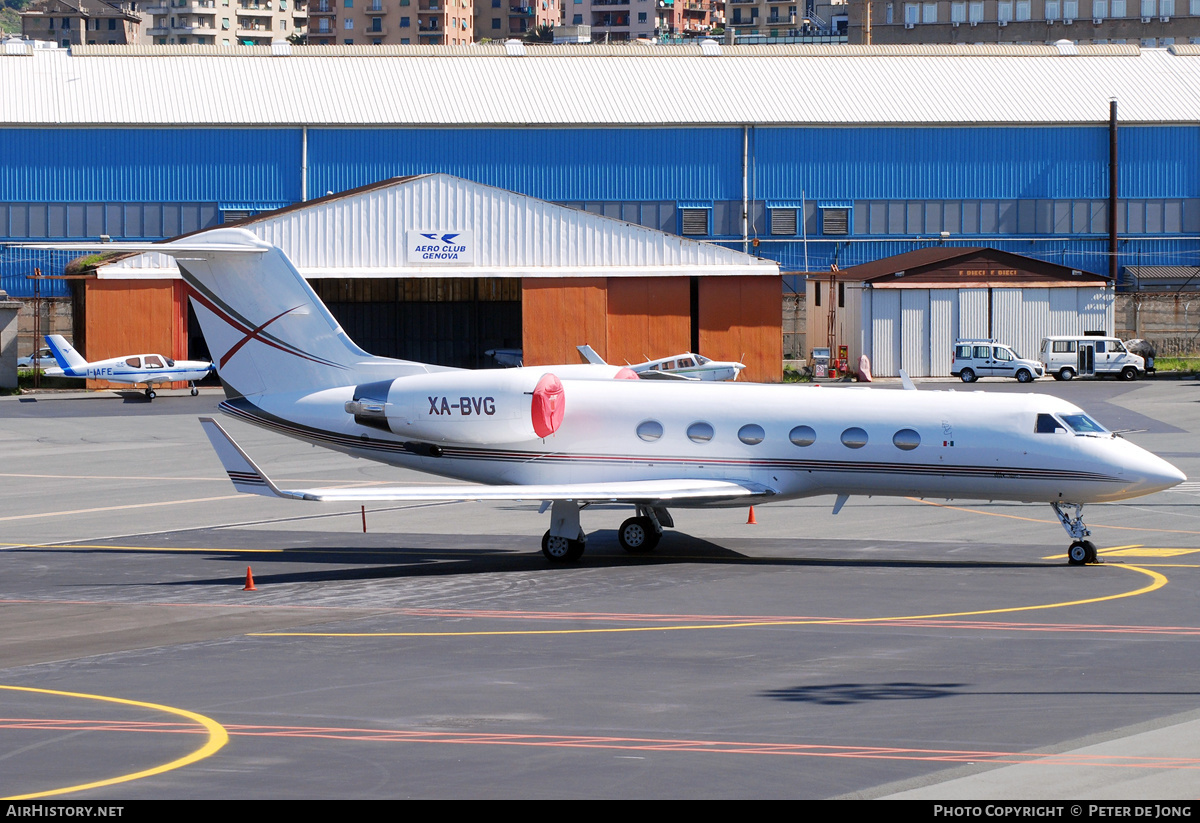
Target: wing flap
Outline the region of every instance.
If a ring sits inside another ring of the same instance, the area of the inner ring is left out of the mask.
[[[764,498],[773,495],[773,490],[751,482],[686,478],[548,485],[494,485],[450,484],[382,487],[281,489],[263,473],[255,463],[213,418],[201,417],[200,421],[226,471],[237,490],[245,493],[313,501],[351,503],[445,501],[573,501],[583,503],[625,503],[649,505],[694,502],[715,502],[751,498]]]

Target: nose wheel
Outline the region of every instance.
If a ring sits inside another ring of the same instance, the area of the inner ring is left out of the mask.
[[[1068,561],[1070,565],[1078,565],[1093,564],[1098,562],[1097,550],[1094,544],[1090,541],[1085,540],[1073,542],[1070,547],[1068,553]]]
[[[1082,515],[1083,504],[1055,503],[1051,505],[1061,523],[1068,534],[1073,540],[1068,551],[1068,563],[1073,566],[1100,563],[1096,547],[1091,541],[1084,539],[1090,536],[1090,531],[1083,522]],[[1065,506],[1073,506],[1075,511],[1073,517],[1063,510]]]

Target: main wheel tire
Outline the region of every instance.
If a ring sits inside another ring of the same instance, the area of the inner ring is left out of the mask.
[[[622,548],[627,552],[635,554],[642,554],[652,552],[659,540],[660,535],[654,527],[653,522],[647,517],[636,517],[628,519],[622,523],[618,531],[618,540]]]
[[[146,395],[149,400],[152,400],[156,398],[156,392],[151,389],[146,389]]]
[[[1128,381],[1132,381],[1137,379],[1137,372],[1136,368],[1130,366],[1123,369],[1121,373],[1121,379]]]
[[[585,546],[584,542],[580,540],[573,540],[560,536],[552,536],[548,530],[542,538],[542,552],[545,557],[552,562],[575,562],[582,556]]]
[[[972,383],[977,379],[974,371],[969,368],[964,368],[959,375],[963,383]]]
[[[1032,374],[1026,369],[1021,369],[1016,374],[1016,379],[1021,383],[1027,383],[1032,382],[1033,378]]]
[[[1071,381],[1075,376],[1074,370],[1068,367],[1063,367],[1058,373],[1058,379],[1062,381]]]
[[[1082,541],[1086,551],[1086,556],[1085,563],[1090,564],[1094,564],[1098,562],[1098,554],[1096,546],[1090,541],[1086,540]]]
[[[199,393],[197,388],[193,387],[190,392],[192,397],[198,396],[198,392]]]

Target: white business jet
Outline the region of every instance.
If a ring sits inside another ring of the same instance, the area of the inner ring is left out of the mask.
[[[198,390],[193,383],[201,380],[214,370],[213,363],[205,361],[179,361],[157,354],[142,354],[89,362],[81,355],[60,335],[48,335],[45,339],[60,367],[45,370],[45,375],[105,380],[110,382],[144,385],[146,397],[152,401],[156,396],[153,386],[171,382],[188,382],[192,396],[197,396]]]
[[[540,501],[551,517],[541,550],[552,561],[577,561],[587,546],[579,512],[595,504],[625,504],[637,511],[618,528],[619,543],[631,553],[653,550],[676,507],[738,506],[819,495],[836,495],[835,514],[853,494],[1049,503],[1071,538],[1070,563],[1083,564],[1097,560],[1081,511],[1085,503],[1122,500],[1167,489],[1186,479],[1174,466],[1107,430],[1071,403],[1043,395],[873,390],[858,388],[807,390],[785,385],[646,381],[619,367],[593,364],[470,371],[371,356],[353,343],[283,253],[240,228],[214,230],[151,248],[176,258],[228,396],[221,410],[241,420],[346,454],[482,484],[350,489],[280,488],[266,475],[213,418],[200,419],[237,491],[300,500],[343,502],[510,500]]]
[[[732,361],[716,361],[701,355],[689,352],[683,353],[627,366],[642,379],[664,379],[726,381],[734,381],[745,367],[744,363]],[[606,363],[591,346],[585,345],[576,346],[582,357],[589,363],[601,365]]]

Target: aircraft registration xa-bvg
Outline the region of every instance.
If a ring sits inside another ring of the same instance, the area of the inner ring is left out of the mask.
[[[538,500],[551,514],[541,551],[552,561],[576,561],[587,545],[579,513],[592,504],[626,504],[637,511],[618,528],[619,543],[631,553],[653,550],[676,507],[734,507],[819,495],[836,495],[835,514],[852,494],[1050,503],[1071,540],[1070,563],[1094,562],[1097,553],[1082,518],[1083,504],[1127,499],[1173,487],[1186,478],[1172,465],[1105,429],[1076,406],[1051,396],[942,391],[887,391],[858,388],[806,390],[781,385],[643,381],[622,367],[588,364],[481,371],[461,370],[371,356],[353,343],[283,253],[243,229],[220,229],[162,245],[110,244],[117,249],[163,252],[176,258],[227,394],[221,410],[238,419],[350,455],[482,484],[353,489],[279,488],[212,418],[200,419],[237,491],[269,496],[332,502]]]

